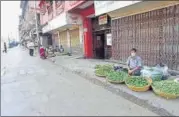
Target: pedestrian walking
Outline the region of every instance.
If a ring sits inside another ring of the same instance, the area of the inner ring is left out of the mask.
[[[41,46],[40,49],[40,58],[45,59],[46,59],[47,56],[46,55],[45,50],[43,46]]]
[[[34,43],[31,41],[28,45],[29,51],[29,55],[32,56],[34,55]]]
[[[5,41],[4,43],[4,51],[3,52],[7,53],[7,46]]]

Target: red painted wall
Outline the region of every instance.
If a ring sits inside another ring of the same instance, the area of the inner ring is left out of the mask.
[[[84,47],[85,53],[84,53],[86,58],[92,58],[93,56],[93,48],[92,44],[93,46],[93,42],[92,39],[93,41],[92,32],[92,27],[91,20],[88,18],[86,17],[88,16],[95,13],[94,7],[93,5],[90,7],[86,8],[86,9],[81,11],[80,13],[83,17],[83,24],[84,30],[86,27],[87,31],[85,32],[84,33]]]
[[[94,5],[91,6],[83,10],[81,10],[80,14],[85,17],[89,16],[90,15],[95,13],[94,6]]]
[[[87,29],[85,33],[84,31],[84,47],[85,53],[84,53],[86,58],[92,58],[93,54],[93,52],[92,48],[93,50],[92,45],[92,35],[91,22],[89,18],[85,18],[84,16],[83,20],[83,24],[84,30],[86,28]]]

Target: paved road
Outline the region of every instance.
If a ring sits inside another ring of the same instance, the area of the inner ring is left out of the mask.
[[[95,85],[75,74],[70,73],[46,60],[42,60],[37,57],[30,57],[27,52],[18,47],[10,50],[7,54],[3,54],[1,57],[1,71],[5,71],[1,76],[1,115],[17,116],[26,115],[32,116],[61,115],[61,116],[66,115],[114,115],[130,115],[134,116],[136,115],[140,116],[149,115],[151,116],[156,114],[129,101],[106,90],[99,86]]]

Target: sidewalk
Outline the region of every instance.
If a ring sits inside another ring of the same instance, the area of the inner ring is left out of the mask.
[[[88,80],[97,85],[101,86],[117,95],[119,95],[145,108],[147,108],[152,111],[162,116],[178,116],[179,114],[179,110],[178,112],[179,106],[179,99],[171,100],[167,100],[155,95],[152,91],[144,92],[134,92],[130,90],[123,84],[111,84],[109,83],[103,78],[96,77],[94,73],[94,68],[96,64],[107,64],[110,62],[106,62],[102,60],[88,59],[80,59],[79,56],[57,56],[53,58],[48,59],[53,61],[55,60],[54,64],[64,68],[66,70],[77,74]]]

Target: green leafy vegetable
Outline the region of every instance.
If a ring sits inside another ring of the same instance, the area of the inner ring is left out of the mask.
[[[148,85],[149,84],[147,80],[147,79],[144,78],[140,76],[132,76],[132,77],[127,79],[126,82],[126,84],[133,86],[139,87],[143,87]]]
[[[95,70],[96,75],[102,76],[106,76],[108,72],[112,71],[113,70],[113,66],[111,65],[99,65],[94,68],[98,68]]]
[[[126,79],[128,75],[127,74],[127,73],[120,71],[122,72],[118,72],[112,71],[108,73],[107,74],[107,78],[112,81],[117,81],[124,82]]]
[[[153,87],[157,90],[161,90],[160,91],[168,94],[179,95],[179,83],[175,82],[172,80],[165,80],[163,81],[159,81],[153,82],[152,87]]]
[[[97,65],[96,64],[95,69],[98,69],[102,67],[102,65]]]

